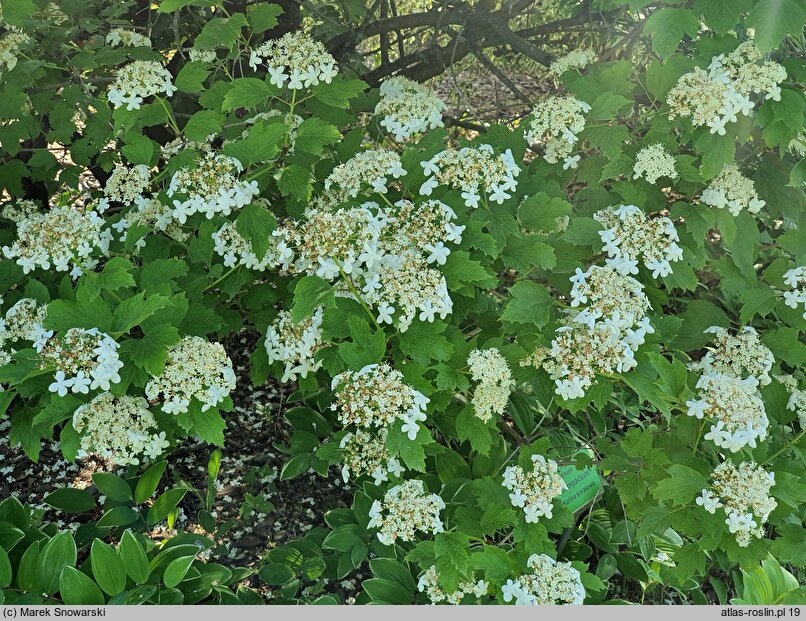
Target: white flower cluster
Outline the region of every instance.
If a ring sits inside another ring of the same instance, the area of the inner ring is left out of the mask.
[[[22,340],[32,342],[35,349],[40,352],[45,343],[53,334],[53,330],[45,330],[43,323],[47,314],[47,306],[39,303],[32,298],[22,298],[6,311],[5,318],[0,318],[0,367],[11,362],[11,356],[14,352],[13,345],[16,341]]]
[[[187,218],[195,213],[204,213],[209,220],[218,214],[226,216],[230,215],[233,209],[238,209],[251,203],[260,191],[256,181],[240,181],[237,176],[243,169],[241,164],[237,159],[221,154],[208,152],[192,167],[182,168],[175,172],[171,179],[167,193],[170,198],[176,195],[184,196],[185,200],[174,200],[173,217],[181,224],[185,224]]]
[[[414,479],[405,481],[387,491],[382,502],[375,500],[369,512],[370,521],[367,527],[380,529],[376,536],[383,545],[392,545],[399,539],[405,542],[413,541],[417,530],[439,534],[445,529],[438,513],[447,506],[439,495],[426,493],[423,481]]]
[[[359,207],[335,210],[315,208],[309,211],[307,221],[287,223],[275,233],[284,239],[277,246],[278,257],[284,269],[316,275],[328,281],[349,280],[356,292],[352,292],[346,283],[341,284],[341,295],[352,295],[360,291],[359,295],[378,312],[377,322],[393,324],[396,312],[399,330],[404,332],[415,318],[431,322],[438,315],[443,318],[452,312],[452,303],[444,276],[436,267],[445,264],[450,253],[449,242],[460,243],[464,227],[452,223],[456,216],[452,209],[439,201],[430,200],[418,205],[402,199],[390,207],[380,207],[375,203],[366,203]]]
[[[5,203],[0,210],[0,216],[15,223],[19,223],[23,220],[31,217],[39,211],[39,207],[35,201],[27,199],[19,199],[12,202]]]
[[[540,517],[553,518],[553,503],[567,488],[565,481],[559,476],[557,463],[538,454],[533,454],[531,460],[533,465],[531,471],[527,472],[518,465],[507,467],[504,473],[502,485],[510,491],[509,497],[513,506],[523,508],[526,523],[537,523]]]
[[[552,62],[550,66],[550,71],[556,75],[560,76],[567,71],[571,69],[575,69],[580,70],[585,68],[588,64],[598,61],[598,54],[593,50],[589,48],[579,48],[574,50]]]
[[[543,367],[556,383],[556,393],[564,399],[580,398],[591,385],[596,374],[607,375],[626,372],[637,366],[634,356],[639,346],[644,343],[646,334],[655,333],[646,314],[650,307],[641,283],[608,267],[592,266],[586,273],[578,269],[572,278],[571,305],[574,309],[583,303],[589,305],[581,311],[568,310],[570,322],[557,329],[550,348],[538,347],[532,355],[521,361],[522,366]]]
[[[766,385],[771,382],[770,372],[774,363],[773,354],[760,340],[754,328],[747,326],[734,335],[724,328],[713,326],[704,331],[713,335],[714,345],[700,361],[691,365],[691,369],[703,373],[696,384],[700,392],[698,399],[687,401],[688,415],[702,419],[707,416],[715,420],[705,438],[712,441],[718,446],[736,452],[744,446],[756,447],[756,441],[763,441],[766,436],[768,421],[764,404],[757,390],[759,384]]]
[[[801,430],[806,429],[806,389],[800,388],[800,382],[794,375],[780,375],[775,377],[787,390],[790,393],[787,404],[787,409],[797,414]]]
[[[674,157],[659,142],[640,149],[637,153],[633,169],[634,173],[633,179],[645,178],[647,182],[653,184],[661,177],[668,177],[675,180],[678,176]]]
[[[11,71],[17,64],[20,47],[27,45],[32,40],[29,36],[21,32],[12,30],[5,33],[0,39],[0,77],[4,71]]]
[[[457,590],[450,593],[446,592],[439,584],[438,579],[439,576],[435,564],[428,568],[419,579],[418,584],[418,591],[425,592],[431,603],[436,604],[444,602],[454,605],[461,604],[465,597],[471,595],[477,600],[487,594],[489,585],[485,580],[478,580],[477,582],[469,581],[463,581],[458,584]]]
[[[26,274],[39,267],[46,270],[52,267],[58,271],[67,271],[72,263],[74,267],[71,276],[77,277],[83,273],[82,266],[75,262],[87,258],[82,265],[89,266],[93,264],[90,256],[94,248],[100,247],[100,229],[103,221],[95,211],[81,211],[68,207],[55,207],[45,212],[34,212],[17,221],[17,239],[9,246],[3,246],[3,252],[7,259],[15,259]]]
[[[561,158],[565,160],[566,168],[576,168],[578,159],[569,157],[578,141],[578,134],[585,128],[585,119],[584,114],[590,111],[590,105],[572,96],[550,96],[536,106],[532,111],[530,120],[524,135],[528,144],[533,145],[540,143],[544,148],[544,158],[546,162],[554,164]]]
[[[173,217],[173,209],[165,205],[156,198],[147,198],[140,196],[135,200],[136,208],[126,211],[120,219],[110,226],[119,234],[118,241],[122,242],[126,240],[129,229],[133,227],[143,227],[150,231],[161,231],[178,242],[183,243],[188,240],[191,234],[183,230],[181,226]],[[111,230],[105,229],[100,236],[102,252],[108,252],[110,243],[115,238]],[[145,239],[140,239],[135,243],[135,248],[142,248],[146,244]]]
[[[769,424],[763,402],[757,392],[758,381],[753,376],[745,379],[720,374],[702,375],[697,382],[698,399],[687,401],[687,415],[702,419],[706,417],[716,420],[704,438],[713,441],[716,446],[736,452],[745,446],[756,447],[756,441],[764,441]]]
[[[169,97],[177,90],[172,83],[172,77],[169,71],[156,61],[135,61],[117,70],[114,82],[109,86],[107,98],[111,104],[116,108],[126,105],[127,110],[139,110],[145,98],[162,93]]]
[[[729,212],[737,217],[741,211],[745,209],[752,214],[756,214],[766,205],[765,201],[759,198],[753,181],[741,174],[737,166],[732,164],[725,164],[719,174],[711,180],[708,187],[702,193],[701,200],[704,204],[721,209],[727,207]]]
[[[259,260],[253,249],[252,243],[244,238],[239,232],[235,223],[231,222],[225,222],[220,229],[212,234],[212,238],[215,242],[214,249],[217,254],[223,257],[223,262],[226,267],[232,267],[236,265],[242,265],[247,268],[262,271],[269,267],[277,264],[279,260],[277,249],[276,237],[269,237],[269,246],[263,258]]]
[[[344,371],[333,378],[331,388],[336,391],[335,400],[330,408],[338,413],[340,423],[346,426],[352,424],[360,428],[385,428],[399,420],[403,422],[402,431],[408,435],[409,439],[414,440],[420,428],[418,422],[426,420],[426,406],[430,399],[404,382],[403,374],[387,364],[370,364],[357,371]]]
[[[508,402],[513,384],[511,372],[506,361],[496,347],[484,350],[474,349],[470,352],[467,360],[473,381],[478,382],[471,401],[476,417],[487,423],[495,414],[502,415]]]
[[[714,347],[709,349],[705,356],[697,363],[690,365],[691,370],[700,371],[706,375],[721,374],[740,379],[746,378],[751,376],[762,385],[768,385],[771,381],[770,375],[774,362],[774,356],[768,347],[762,343],[756,330],[750,326],[744,326],[735,334],[722,327],[712,326],[703,331],[713,335]]]
[[[269,325],[264,343],[270,364],[277,361],[284,363],[284,371],[281,379],[283,383],[296,380],[298,376],[307,377],[308,373],[317,371],[321,366],[321,361],[315,361],[315,355],[322,346],[321,326],[323,318],[323,310],[321,306],[315,310],[312,316],[295,323],[289,311],[281,310],[273,323]]]
[[[713,470],[711,488],[702,490],[701,495],[696,498],[696,503],[710,513],[715,514],[717,508],[723,508],[727,517],[725,521],[731,534],[735,534],[737,543],[742,547],[749,545],[752,537],[761,538],[763,534],[762,526],[777,505],[776,501],[768,495],[770,488],[775,484],[774,473],[768,472],[753,462],[741,462],[738,467],[730,462],[723,462]]]
[[[384,148],[374,148],[357,153],[346,162],[335,167],[325,180],[324,185],[325,193],[317,201],[318,205],[324,207],[332,207],[349,200],[357,197],[364,192],[385,194],[388,190],[387,185],[390,177],[397,179],[408,173],[402,166],[400,156],[396,151]]]
[[[443,101],[424,86],[400,75],[386,79],[380,86],[380,99],[374,110],[376,115],[383,117],[379,124],[395,136],[395,140],[400,141],[407,139],[414,135],[434,128],[443,126],[442,115],[445,105]]]
[[[217,61],[217,54],[215,50],[211,49],[202,49],[192,48],[188,50],[188,56],[191,62],[211,63]]]
[[[123,365],[118,356],[117,350],[119,345],[113,338],[97,329],[70,328],[62,336],[53,336],[46,341],[41,349],[42,366],[56,368],[54,381],[49,387],[49,391],[64,397],[69,392],[86,394],[97,388],[106,391],[110,389],[111,384],[119,383],[121,379],[119,372]]]
[[[504,601],[509,602],[514,599],[516,605],[555,605],[560,604],[581,605],[585,597],[585,591],[581,581],[580,573],[569,563],[559,562],[544,554],[530,556],[526,563],[531,572],[521,576],[514,581],[510,579],[501,588]]]
[[[802,266],[798,266],[787,271],[784,275],[784,282],[792,290],[786,291],[783,294],[786,305],[796,310],[800,304],[804,309],[803,318],[806,319],[806,267]]]
[[[516,178],[521,172],[509,148],[502,154],[496,155],[493,147],[487,144],[482,144],[478,146],[444,150],[428,160],[420,163],[427,178],[418,191],[421,195],[428,196],[440,185],[448,186],[460,191],[467,207],[477,208],[481,199],[485,197],[501,205],[517,188]]]
[[[130,168],[123,166],[117,166],[108,179],[104,188],[104,194],[108,199],[122,203],[125,205],[131,205],[141,198],[143,193],[150,183],[151,179],[150,171],[146,165],[141,164]]]
[[[695,126],[708,126],[711,133],[726,134],[726,124],[737,121],[738,114],[749,115],[755,106],[750,95],[763,94],[765,99],[780,101],[781,92],[780,83],[786,79],[786,71],[780,64],[770,61],[759,62],[763,56],[752,41],[748,41],[726,56],[722,54],[713,57],[707,71],[699,67],[680,77],[677,83],[668,93],[667,100],[670,107],[669,118],[689,117]]]
[[[135,465],[139,464],[141,455],[154,459],[160,456],[168,444],[165,432],[154,432],[157,425],[145,399],[129,395],[115,396],[106,391],[94,397],[90,402],[79,407],[73,415],[73,427],[81,435],[79,457],[93,453],[111,461],[118,466]]]
[[[201,337],[188,335],[169,348],[167,362],[160,375],[149,380],[145,388],[146,397],[152,401],[160,399],[164,402],[161,407],[163,412],[177,414],[188,412],[191,398],[201,402],[203,411],[216,406],[227,397],[235,387],[236,380],[231,361],[221,343],[212,343]]]
[[[374,479],[375,486],[387,481],[390,475],[400,478],[405,471],[397,456],[391,456],[385,444],[388,433],[387,428],[381,428],[377,433],[369,432],[359,429],[353,432],[348,432],[341,440],[339,446],[341,450],[342,474],[343,479],[346,483],[351,475],[358,476],[366,473]]]
[[[149,38],[137,32],[120,28],[111,28],[105,39],[107,45],[114,47],[120,46],[127,47],[151,47],[151,42]]]
[[[652,272],[652,278],[665,277],[672,273],[671,263],[681,260],[683,256],[682,250],[677,244],[679,237],[672,221],[668,217],[648,218],[641,209],[633,205],[621,205],[617,208],[609,207],[592,215],[605,228],[598,233],[609,257],[605,263],[624,275],[638,273],[638,259],[641,258],[645,267]]]
[[[322,43],[301,32],[289,32],[278,39],[265,42],[251,52],[249,64],[252,69],[256,70],[259,64],[266,64],[270,78],[270,82],[280,88],[287,85],[289,89],[295,90],[317,85],[322,82],[329,84],[337,74],[336,62]]]

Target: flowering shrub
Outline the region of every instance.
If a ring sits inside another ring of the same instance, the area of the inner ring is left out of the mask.
[[[0,554],[0,584],[9,603],[23,591],[60,595],[64,601],[165,601],[153,585],[162,582],[186,600],[253,601],[254,593],[234,587],[245,575],[208,562],[213,544],[172,557],[154,555],[143,576],[128,570],[112,584],[104,568],[147,555],[131,532],[172,519],[187,489],[173,488],[151,501],[172,448],[187,438],[221,447],[236,380],[226,338],[243,330],[261,333],[250,359],[252,384],[287,383],[295,406],[283,480],[310,471],[349,482],[353,502],[326,514],[327,525],[269,555],[258,574],[287,602],[363,568],[371,573],[359,602],[578,604],[611,600],[748,601],[754,598],[739,572],[804,571],[803,437],[806,430],[806,226],[803,50],[773,3],[758,0],[751,13],[712,10],[710,2],[654,9],[643,27],[655,50],[648,61],[581,49],[551,64],[559,95],[543,96],[520,126],[489,125],[476,136],[445,128],[444,103],[427,87],[397,76],[373,90],[308,31],[266,37],[282,12],[276,4],[250,3],[246,13],[217,11],[205,22],[196,1],[163,0],[148,28],[113,25],[94,15],[90,35],[75,28],[84,3],[2,2],[0,136],[4,158],[0,275],[0,409],[10,420],[10,438],[36,460],[43,439],[57,439],[66,459],[94,454],[130,472],[97,478],[105,514],[98,526],[120,550],[95,542],[91,565],[78,572],[75,557],[44,586],[25,581]],[[10,544],[48,548],[73,540],[48,530]],[[777,602],[798,599],[797,579],[787,572]],[[8,503],[0,521],[13,523],[23,509]],[[188,38],[173,26],[188,16]],[[209,512],[202,527],[213,534],[216,524]]]

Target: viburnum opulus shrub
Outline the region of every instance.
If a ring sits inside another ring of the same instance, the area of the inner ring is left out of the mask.
[[[80,572],[72,536],[30,521],[21,505],[5,504],[1,517],[11,525],[0,560],[0,583],[8,603],[27,590],[77,602],[255,601],[234,586],[249,573],[206,563],[183,535],[162,551],[131,533],[168,519],[186,491],[176,487],[150,502],[173,446],[189,436],[220,446],[237,378],[222,341],[246,326],[263,334],[250,356],[253,385],[273,380],[295,386],[288,420],[294,425],[282,478],[312,470],[350,482],[354,502],[327,513],[327,527],[271,552],[259,574],[287,602],[369,566],[361,601],[397,603],[598,603],[606,600],[722,602],[735,596],[754,602],[749,575],[773,581],[776,602],[798,600],[796,575],[806,564],[803,434],[806,427],[806,200],[802,39],[803,11],[796,3],[746,2],[724,13],[712,1],[655,9],[644,26],[654,48],[647,63],[579,49],[553,62],[554,95],[538,98],[530,116],[512,126],[492,125],[470,139],[443,128],[443,103],[432,91],[400,75],[371,90],[306,31],[265,39],[281,9],[258,1],[244,13],[218,10],[207,20],[185,0],[163,0],[147,30],[117,21],[115,4],[15,0],[2,2],[0,133],[4,158],[1,244],[0,401],[14,442],[36,461],[42,439],[57,439],[67,459],[94,454],[128,470],[128,479],[98,477],[106,513],[93,532],[92,555]],[[60,504],[83,510],[85,498],[64,493]],[[212,533],[216,524],[208,512],[201,522]]]

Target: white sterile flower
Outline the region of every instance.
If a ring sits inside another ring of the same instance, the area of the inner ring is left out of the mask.
[[[474,597],[476,600],[486,595],[489,587],[488,583],[483,580],[474,582],[475,577],[469,580],[459,582],[456,590],[452,592],[446,592],[439,583],[439,575],[434,564],[420,576],[418,583],[418,591],[424,592],[432,604],[436,604],[444,602],[449,604],[456,605],[460,604],[466,598]]]
[[[336,63],[323,44],[300,31],[286,33],[278,39],[267,41],[251,51],[249,64],[252,69],[257,69],[259,64],[265,65],[270,76],[271,83],[281,88],[285,86],[293,90],[317,85],[321,82],[329,84],[337,74]]]
[[[95,329],[71,328],[62,335],[52,336],[42,345],[40,355],[43,366],[55,368],[55,382],[49,386],[49,390],[63,396],[68,386],[73,393],[87,394],[89,390],[99,388],[108,390],[110,385],[122,381],[118,371],[124,366],[117,354],[118,345],[110,336]]]
[[[738,216],[742,210],[746,210],[750,213],[755,215],[765,206],[765,201],[759,199],[753,181],[741,174],[737,166],[732,164],[725,164],[719,174],[711,180],[710,184],[703,192],[700,199],[705,204],[721,209],[727,207],[731,215]]]
[[[383,117],[379,123],[398,141],[406,140],[412,136],[443,125],[442,114],[446,104],[427,88],[418,83],[401,76],[395,76],[385,80],[380,87],[380,99],[375,108],[375,114]]]
[[[588,64],[598,61],[598,55],[594,50],[587,48],[578,48],[559,58],[552,62],[550,66],[550,71],[556,75],[560,76],[567,71],[572,69],[583,70]]]
[[[780,83],[786,79],[786,71],[780,64],[770,61],[762,61],[762,55],[751,40],[741,43],[731,54],[715,56],[706,70],[698,67],[680,77],[677,83],[668,93],[667,100],[670,107],[669,118],[682,117],[690,118],[693,125],[709,127],[712,134],[725,135],[727,124],[737,122],[738,114],[749,115],[755,107],[750,95],[763,95],[765,100],[780,98]]]
[[[420,195],[429,196],[440,184],[460,191],[466,205],[474,208],[478,207],[479,201],[485,195],[490,199],[500,204],[509,197],[508,192],[514,192],[517,186],[516,178],[521,170],[515,162],[510,149],[498,156],[490,145],[483,144],[475,147],[466,147],[456,150],[451,149],[440,152],[428,161],[421,162],[427,178],[419,190]]]
[[[710,489],[703,490],[695,502],[713,515],[718,507],[724,509],[728,531],[735,536],[740,547],[747,547],[753,537],[762,538],[764,534],[762,527],[778,504],[769,494],[770,488],[775,484],[774,473],[769,473],[754,462],[741,462],[738,466],[727,460],[717,466],[712,473],[712,484]]]
[[[668,276],[672,271],[671,262],[682,260],[682,249],[676,244],[679,238],[673,223],[668,217],[648,218],[639,208],[632,205],[622,205],[617,208],[611,207],[596,212],[593,216],[604,228],[599,233],[603,245],[603,249],[610,256],[606,263],[624,275],[638,273],[637,263],[640,257],[647,269],[652,270],[653,278]]]
[[[562,604],[581,605],[585,597],[585,592],[579,571],[574,568],[570,562],[565,563],[559,562],[544,554],[529,556],[526,564],[531,572],[520,576],[515,580],[509,579],[501,588],[503,600],[508,603],[514,599],[516,605],[553,605]]]
[[[567,487],[563,479],[559,476],[557,462],[536,454],[531,456],[532,470],[526,471],[519,466],[508,466],[504,472],[502,485],[511,492],[509,495],[512,506],[524,509],[526,522],[537,522],[540,517],[552,518],[552,503]]]
[[[570,157],[575,145],[578,140],[578,134],[585,128],[585,119],[583,115],[590,110],[590,105],[572,96],[550,96],[536,105],[531,114],[531,119],[527,126],[524,136],[528,144],[532,145],[541,144],[544,149],[544,159],[549,163],[555,164],[562,158],[565,162],[563,169],[576,168],[580,156]]]
[[[172,77],[169,71],[156,61],[142,61],[138,60],[126,65],[117,71],[114,82],[109,86],[107,97],[109,101],[116,108],[126,105],[128,110],[139,109],[145,98],[162,93],[169,98],[176,90],[171,81]]]
[[[377,538],[385,545],[393,545],[398,539],[405,542],[414,541],[417,530],[434,534],[444,531],[439,513],[446,505],[439,495],[426,493],[424,483],[420,480],[413,479],[405,481],[387,491],[382,502],[375,500],[369,514],[370,518],[369,528],[378,528]]]
[[[177,414],[187,412],[192,398],[201,403],[202,411],[217,406],[235,387],[235,377],[230,360],[221,344],[210,342],[199,336],[187,336],[169,348],[167,361],[161,373],[157,376],[152,376],[145,388],[145,394],[151,400],[161,400],[163,412]]]
[[[391,325],[393,322],[393,315],[395,308],[387,303],[382,301],[377,307],[378,315],[376,319],[380,325],[386,323]]]
[[[578,163],[581,157],[580,155],[575,155],[573,156],[566,156],[564,159],[563,170],[574,169],[578,168]]]
[[[633,169],[634,173],[633,179],[645,178],[647,182],[653,184],[661,177],[668,177],[675,180],[678,176],[674,157],[659,142],[640,149],[637,154]]]
[[[512,388],[514,384],[509,367],[497,347],[484,350],[473,349],[467,358],[472,380],[478,383],[471,401],[476,416],[485,422],[489,421],[495,414],[502,415],[508,402]]]
[[[106,392],[96,396],[88,403],[79,407],[75,412],[72,419],[73,425],[80,437],[80,454],[94,454],[119,466],[134,465],[139,464],[141,454],[153,459],[158,457],[168,445],[165,432],[155,432],[156,422],[145,399],[128,395],[116,396]]]

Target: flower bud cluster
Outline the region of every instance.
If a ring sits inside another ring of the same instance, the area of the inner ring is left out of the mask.
[[[671,263],[681,260],[683,256],[682,250],[677,244],[679,237],[672,221],[666,217],[648,218],[641,209],[633,205],[621,205],[617,208],[609,207],[592,215],[605,228],[598,233],[603,243],[603,250],[608,253],[607,265],[624,275],[638,273],[638,263],[639,257],[647,269],[652,271],[652,278],[665,277],[672,273]]]
[[[760,199],[756,191],[754,182],[750,179],[741,174],[737,166],[733,163],[724,165],[719,174],[711,180],[708,187],[702,193],[701,200],[704,204],[721,209],[727,207],[729,212],[734,216],[738,216],[743,209],[752,214],[757,214],[766,204],[764,200]]]
[[[87,394],[91,390],[98,388],[105,391],[109,390],[111,385],[122,381],[118,371],[124,366],[117,355],[118,343],[108,335],[95,328],[88,329],[78,328],[71,328],[62,335],[52,336],[43,345],[40,353],[43,368],[52,367],[56,369],[54,381],[49,387],[49,391],[64,397],[68,392]]]
[[[16,263],[22,267],[25,275],[38,267],[45,270],[52,268],[58,271],[67,271],[72,263],[77,269],[76,277],[82,273],[80,262],[84,257],[89,258],[94,248],[100,247],[100,235],[102,220],[95,211],[82,211],[69,207],[55,207],[45,212],[34,212],[17,221],[17,238],[11,245],[3,247],[3,254],[10,259],[16,259]],[[92,261],[85,261],[83,265],[87,265]]]
[[[802,266],[798,266],[787,271],[784,275],[784,281],[786,286],[790,287],[790,291],[785,291],[783,295],[786,305],[796,310],[801,304],[804,310],[803,317],[806,320],[806,267]]]
[[[119,46],[128,47],[151,47],[151,42],[149,38],[137,32],[120,28],[111,28],[105,39],[106,44],[115,47]]]
[[[749,115],[755,106],[751,95],[764,95],[764,100],[780,101],[781,95],[780,85],[787,77],[786,71],[780,64],[770,61],[761,61],[762,56],[753,41],[746,41],[726,57],[723,53],[713,57],[708,69],[696,68],[680,77],[677,83],[668,93],[667,100],[670,107],[669,119],[673,119],[678,116],[690,118],[694,126],[708,126],[712,134],[726,135],[726,124],[737,122],[738,114]]]
[[[434,128],[443,126],[442,115],[445,105],[443,101],[424,86],[407,78],[400,76],[395,76],[385,80],[380,87],[380,100],[375,108],[375,114],[383,117],[379,124],[394,136],[395,140],[400,141],[407,139],[414,135]]]
[[[389,480],[390,475],[400,478],[405,471],[397,456],[391,456],[385,444],[388,433],[387,428],[382,428],[376,432],[359,429],[347,433],[340,442],[343,481],[347,482],[351,475],[356,476],[367,474],[374,479],[374,484],[378,485]]]
[[[31,38],[26,34],[14,30],[10,30],[0,37],[0,77],[4,71],[10,71],[16,67],[21,47],[25,46],[31,42]]]
[[[474,349],[470,352],[467,360],[473,381],[478,382],[471,401],[476,417],[487,423],[495,414],[502,415],[508,402],[513,384],[511,372],[506,361],[496,347],[484,350]]]
[[[414,479],[405,481],[387,491],[382,502],[377,500],[374,501],[369,512],[370,520],[368,528],[380,528],[377,537],[383,545],[392,545],[398,540],[409,542],[415,540],[416,530],[437,534],[444,531],[443,524],[438,513],[447,506],[439,495],[426,493],[423,481]]]
[[[553,503],[567,488],[565,481],[559,476],[557,463],[538,454],[531,455],[532,470],[527,472],[518,465],[507,467],[504,473],[502,485],[511,492],[509,496],[513,507],[523,508],[526,523],[537,523],[540,517],[553,518]]]
[[[478,146],[444,150],[430,159],[421,163],[427,178],[419,190],[420,195],[429,196],[438,186],[443,185],[458,190],[468,207],[477,208],[481,199],[493,201],[499,204],[512,197],[510,193],[517,189],[516,177],[521,173],[509,148],[502,154],[496,155],[493,147],[485,143]]]
[[[223,257],[224,266],[229,268],[239,265],[262,272],[268,267],[278,264],[279,260],[279,255],[277,251],[277,238],[273,236],[268,239],[269,245],[263,258],[258,258],[254,251],[251,241],[246,240],[239,232],[235,223],[227,221],[220,229],[211,235],[215,243],[214,249],[217,254]]]
[[[251,126],[260,121],[280,117],[288,129],[288,146],[286,150],[288,154],[293,154],[295,150],[295,143],[298,129],[304,119],[298,115],[288,115],[278,109],[273,109],[268,111],[258,113],[244,121],[245,124]],[[248,128],[242,132],[242,139],[246,139],[250,133],[250,129]]]
[[[634,173],[633,179],[645,178],[647,182],[653,184],[661,177],[668,177],[675,180],[678,176],[676,169],[674,156],[665,149],[662,144],[656,143],[640,149],[637,154],[633,169]]]
[[[572,69],[583,70],[588,64],[598,61],[598,54],[593,50],[589,48],[580,48],[574,50],[552,62],[550,66],[550,71],[555,75],[560,76],[567,71]]]
[[[787,409],[797,414],[799,423],[802,430],[806,430],[806,389],[801,388],[798,378],[792,375],[776,375],[776,378],[786,389],[789,393],[789,397],[787,403]]]
[[[585,597],[585,591],[581,581],[581,574],[569,563],[559,562],[544,554],[530,556],[526,563],[531,572],[521,576],[514,581],[510,579],[501,588],[504,601],[509,602],[514,599],[516,605],[553,605],[562,604],[581,605]]]
[[[335,167],[324,182],[325,194],[317,199],[317,207],[333,207],[349,200],[357,198],[361,194],[378,193],[385,194],[388,190],[387,185],[390,177],[397,179],[408,174],[402,166],[399,154],[391,149],[381,148],[374,148],[359,152],[346,162]]]
[[[550,96],[535,107],[532,111],[530,120],[524,135],[528,145],[542,144],[544,148],[544,160],[554,165],[561,158],[566,160],[568,167],[576,168],[576,161],[569,158],[578,140],[578,134],[585,128],[585,121],[584,114],[590,111],[590,105],[572,96]]]
[[[387,364],[370,364],[357,371],[344,371],[333,378],[331,387],[336,393],[332,409],[338,412],[339,423],[366,429],[374,428],[378,429],[387,427],[398,421],[403,421],[402,431],[408,435],[409,439],[414,440],[420,428],[418,422],[426,420],[426,406],[430,399],[404,382],[403,374]]]
[[[177,90],[172,83],[172,75],[159,62],[138,60],[126,65],[117,71],[114,82],[109,86],[107,97],[109,101],[116,108],[126,105],[127,110],[139,110],[145,98],[162,93],[169,98]]]
[[[53,330],[45,330],[43,323],[47,314],[47,306],[39,303],[31,298],[22,298],[6,311],[4,318],[0,318],[0,367],[11,362],[11,355],[15,352],[13,345],[19,340],[31,342],[37,351],[41,351],[45,343],[53,334]]]
[[[704,332],[713,335],[712,339],[714,344],[700,361],[689,366],[692,370],[699,371],[706,375],[721,374],[740,379],[751,377],[755,378],[762,385],[768,385],[771,381],[770,375],[774,362],[774,356],[768,347],[762,343],[756,330],[750,326],[744,326],[734,334],[722,327],[713,326],[708,328]]]
[[[145,388],[146,397],[151,401],[162,400],[162,412],[177,414],[188,412],[191,399],[195,399],[202,404],[201,410],[205,411],[216,406],[225,399],[235,387],[236,380],[231,361],[221,343],[212,343],[201,337],[195,336],[187,336],[168,349],[167,363],[161,373],[149,381]]]
[[[81,436],[78,456],[85,456],[91,453],[112,461],[116,466],[138,465],[142,454],[151,459],[158,458],[169,444],[165,438],[165,432],[156,432],[157,424],[144,398],[129,395],[115,396],[108,392],[103,392],[93,398],[90,402],[79,407],[74,413],[72,421],[75,429]]]
[[[323,318],[323,310],[320,306],[314,311],[313,315],[298,322],[294,322],[290,312],[281,310],[275,320],[268,328],[264,344],[268,355],[268,359],[271,364],[277,361],[284,363],[284,371],[281,379],[283,383],[296,380],[298,376],[307,377],[308,373],[317,371],[321,366],[321,361],[315,361],[315,355],[322,346],[321,326]]]
[[[125,212],[121,218],[110,226],[119,234],[118,240],[123,243],[126,239],[128,230],[134,227],[142,227],[150,231],[162,231],[171,238],[181,243],[185,242],[190,238],[191,234],[183,229],[179,223],[173,218],[173,209],[165,205],[154,197],[148,198],[141,196],[135,200],[136,209],[131,209]],[[109,244],[115,237],[110,230],[106,229],[101,234],[101,247],[104,252],[108,252]],[[141,248],[146,245],[145,239],[140,239],[135,244],[135,248]]]
[[[146,165],[141,164],[130,168],[121,166],[117,166],[107,181],[104,189],[104,194],[108,199],[122,203],[127,206],[136,202],[142,195],[151,182],[151,177],[149,169]]]
[[[186,198],[182,200],[174,200],[173,217],[181,224],[185,224],[188,217],[196,213],[203,213],[209,220],[218,214],[229,216],[233,209],[239,209],[251,203],[260,191],[256,181],[244,181],[237,178],[243,169],[241,164],[237,159],[221,154],[207,151],[193,167],[180,168],[172,177],[167,192],[169,198],[178,195]]]
[[[776,501],[769,495],[769,490],[775,483],[774,472],[768,472],[754,462],[741,462],[738,466],[727,461],[717,465],[712,474],[712,486],[708,489],[703,489],[700,496],[696,498],[696,503],[713,515],[719,507],[724,509],[729,532],[735,535],[737,543],[742,547],[747,547],[753,537],[763,538],[763,525],[777,505]]]
[[[255,71],[260,63],[266,65],[270,78],[270,82],[280,88],[286,86],[290,89],[295,90],[317,85],[321,82],[329,84],[337,74],[336,61],[322,43],[301,32],[290,32],[277,39],[265,42],[251,52],[249,64]]]
[[[424,592],[432,604],[446,603],[459,606],[466,597],[471,595],[477,600],[487,594],[489,585],[485,580],[471,581],[463,581],[458,584],[458,589],[450,593],[446,592],[440,585],[438,581],[439,575],[434,564],[420,576],[418,583],[418,591]]]
[[[39,212],[39,207],[35,201],[27,199],[18,199],[11,202],[5,203],[0,210],[0,216],[16,224],[24,220],[32,217]]]

